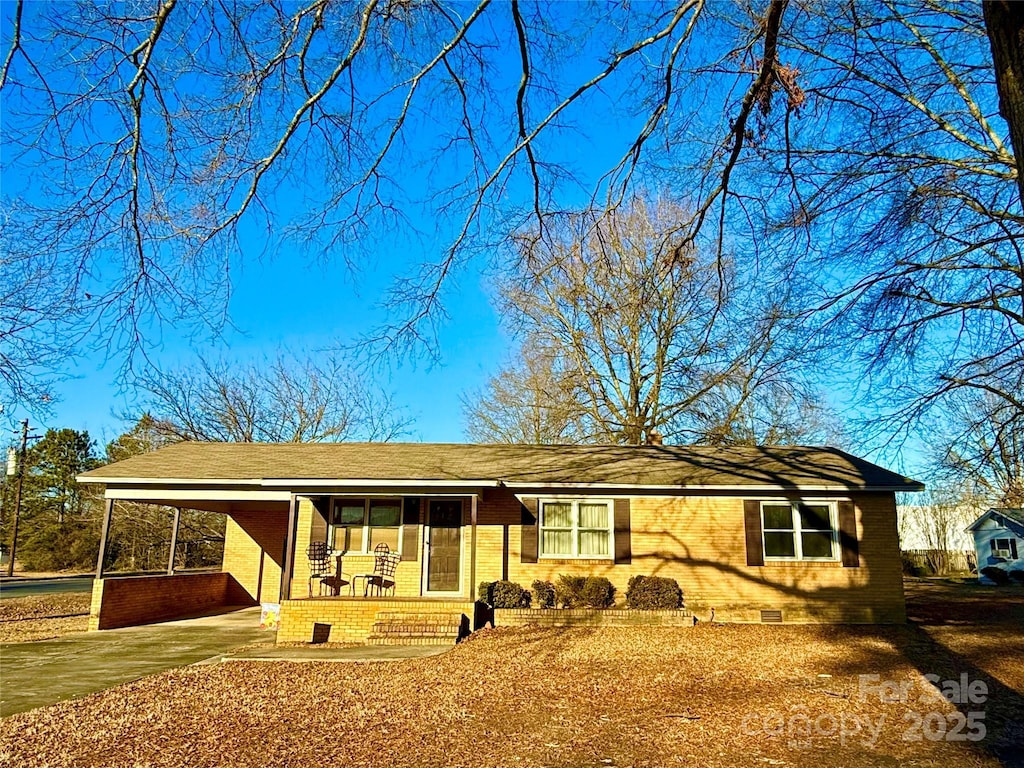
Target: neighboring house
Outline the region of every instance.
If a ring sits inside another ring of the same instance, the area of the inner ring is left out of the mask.
[[[703,619],[714,609],[718,621],[904,622],[905,612],[894,493],[923,490],[922,484],[835,449],[799,447],[556,446],[433,444],[245,444],[181,443],[84,473],[78,480],[106,485],[108,521],[116,499],[222,512],[228,517],[222,574],[98,580],[94,595],[92,628],[122,625],[223,601],[281,602],[279,640],[310,640],[315,631],[334,640],[365,639],[384,612],[457,611],[472,619],[477,583],[507,578],[529,588],[534,580],[554,580],[561,574],[607,576],[622,598],[632,575],[656,575],[676,578],[685,593],[686,607]],[[372,570],[374,546],[382,542],[399,553],[393,598],[352,597],[347,586],[339,597],[309,599],[310,573],[306,547],[319,540],[341,553],[344,578]]]
[[[992,584],[992,580],[980,573],[982,569],[991,566],[998,567],[1006,571],[1024,569],[1024,509],[1016,508],[991,508],[984,513],[966,529],[973,534],[978,563],[979,579],[982,583]]]

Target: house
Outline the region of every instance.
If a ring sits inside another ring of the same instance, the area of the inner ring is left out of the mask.
[[[967,529],[973,536],[978,565],[979,579],[982,583],[993,584],[994,582],[982,573],[982,569],[992,566],[1008,571],[1024,569],[1024,509],[1016,508],[991,508],[978,517]]]
[[[452,611],[472,624],[477,583],[507,578],[525,586],[563,574],[607,576],[623,596],[632,575],[656,575],[676,578],[684,592],[687,608],[703,619],[714,608],[717,621],[904,622],[905,612],[894,494],[924,489],[920,483],[833,448],[802,447],[565,446],[380,443],[296,444],[181,443],[86,472],[79,481],[104,485],[107,508],[90,624],[94,629],[150,621],[221,602],[280,602],[279,641],[329,637],[333,640],[364,640],[388,618]],[[222,512],[227,517],[223,572],[215,574],[172,574],[131,579],[105,578],[102,562],[110,518],[120,500]],[[340,555],[344,579],[373,570],[375,547],[382,542],[398,555],[394,595],[366,598],[349,584],[338,596],[321,597],[311,583],[307,549],[312,542],[325,542]]]

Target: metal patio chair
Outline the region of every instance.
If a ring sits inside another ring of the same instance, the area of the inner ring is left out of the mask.
[[[375,563],[373,572],[366,580],[366,593],[372,593],[375,589],[377,596],[382,596],[389,589],[394,596],[395,586],[395,574],[400,556],[396,553],[391,553],[389,547],[385,542],[376,546],[374,551],[375,557]]]
[[[336,596],[340,590],[340,560],[335,562],[326,542],[312,542],[306,552],[310,567],[309,586],[309,597],[312,597],[312,585],[315,579],[319,581],[319,587],[318,594],[322,596],[324,586],[328,586]]]

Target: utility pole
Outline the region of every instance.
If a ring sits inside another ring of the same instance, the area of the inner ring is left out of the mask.
[[[6,575],[9,577],[13,576],[21,500],[26,458],[29,426],[29,422],[26,418],[22,423],[22,432],[20,450],[18,456],[17,475],[13,519],[13,527]]]

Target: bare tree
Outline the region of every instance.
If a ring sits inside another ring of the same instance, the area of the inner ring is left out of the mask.
[[[1014,507],[1024,506],[1024,417],[997,397],[986,393],[961,397],[953,403],[933,433],[932,447],[934,456],[935,473],[943,484],[961,487],[982,505]]]
[[[490,379],[482,391],[461,395],[467,437],[476,442],[524,444],[564,444],[580,442],[586,434],[582,410],[575,397],[575,388],[571,372],[562,369],[557,352],[546,348],[534,340],[526,339],[520,348],[517,359]]]
[[[238,442],[312,442],[349,440],[390,441],[408,431],[409,419],[384,389],[363,383],[354,364],[330,352],[301,359],[283,354],[271,359],[240,364],[223,359],[215,361],[201,360],[198,365],[163,374],[152,372],[140,377],[137,385],[149,395],[147,405],[163,439]]]
[[[634,5],[489,3],[455,6],[436,1],[372,0],[356,5],[310,0],[293,5],[162,2],[117,6],[12,3],[2,7],[10,33],[0,79],[9,164],[4,187],[4,237],[14,260],[45,252],[60,264],[61,292],[75,312],[40,311],[1,330],[5,345],[73,336],[136,352],[162,321],[219,327],[230,269],[253,231],[265,232],[269,254],[285,244],[364,266],[382,231],[400,231],[430,257],[401,265],[389,300],[394,320],[370,338],[393,348],[432,341],[451,275],[525,227],[541,235],[566,202],[588,197],[600,208],[613,208],[650,183],[688,192],[678,225],[681,246],[712,254],[725,272],[739,241],[804,295],[817,298],[815,323],[826,323],[847,359],[856,352],[871,372],[864,380],[890,418],[873,420],[882,428],[911,424],[959,390],[988,391],[1021,411],[1022,242],[1018,165],[999,115],[989,39],[1010,40],[1018,14],[983,20],[980,7],[944,1],[863,0],[841,4],[763,0],[751,3],[663,2]],[[613,143],[595,169],[580,161],[579,151],[598,135]],[[15,361],[9,381],[32,372]],[[607,125],[624,126],[615,137],[602,136]],[[1004,113],[1019,131],[1012,100]]]
[[[635,199],[617,210],[545,218],[543,237],[532,230],[519,235],[520,255],[508,273],[500,277],[503,312],[526,336],[525,361],[491,380],[490,392],[470,407],[471,434],[500,440],[536,436],[583,441],[641,443],[655,432],[680,440],[717,443],[787,440],[796,434],[807,435],[802,410],[810,405],[796,368],[811,357],[811,350],[787,323],[785,295],[754,276],[741,281],[734,264],[690,246],[678,224],[686,215],[672,202]],[[538,420],[548,429],[553,414],[555,430],[537,430]],[[782,398],[790,400],[796,410],[788,414]]]

